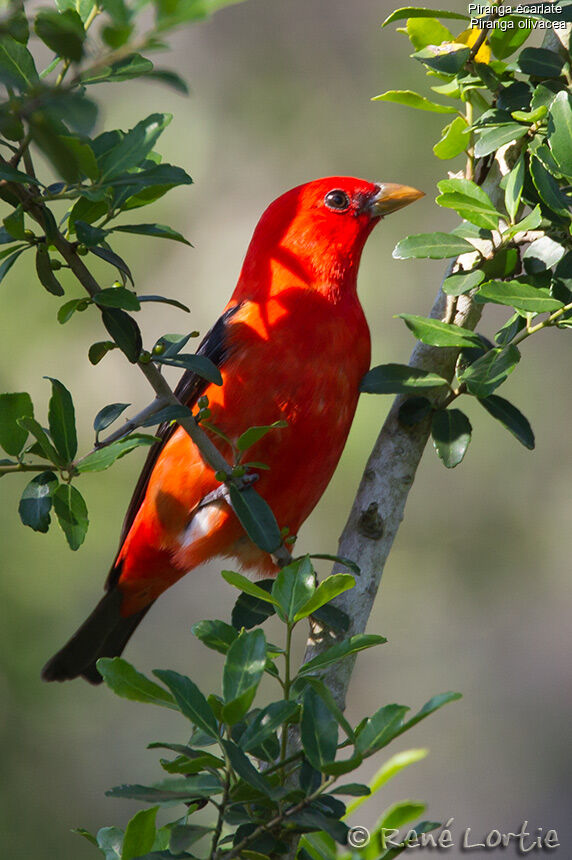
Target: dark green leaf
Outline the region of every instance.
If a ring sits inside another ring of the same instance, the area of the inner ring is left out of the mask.
[[[130,700],[145,703],[150,703],[177,710],[177,706],[171,694],[141,673],[125,660],[119,657],[108,658],[104,657],[97,660],[97,668],[109,688],[117,695]]]
[[[169,847],[171,854],[178,855],[189,848],[207,834],[212,833],[212,828],[206,827],[200,825],[182,824],[178,824],[171,828],[170,834]]]
[[[189,87],[183,78],[179,75],[171,70],[161,69],[155,69],[145,76],[149,79],[156,80],[172,88],[176,91],[184,95],[189,95]]]
[[[77,550],[84,541],[89,524],[87,507],[81,494],[72,484],[59,484],[53,495],[53,506],[60,525],[66,537],[68,544],[72,550]]]
[[[94,246],[89,249],[91,253],[99,257],[117,268],[121,275],[125,275],[130,280],[132,284],[134,283],[132,274],[126,262],[118,255],[109,248],[105,247]]]
[[[567,176],[572,176],[572,154],[570,144],[572,137],[572,100],[568,92],[562,91],[556,95],[550,106],[551,122],[549,128],[549,142],[552,153],[562,170]]]
[[[223,570],[221,575],[227,582],[245,593],[265,602],[278,606],[278,601],[269,593],[270,589],[267,591],[259,584],[253,582],[241,574],[233,571]],[[270,581],[270,586],[272,586],[273,581]]]
[[[474,151],[476,157],[480,158],[492,152],[494,152],[506,144],[524,137],[528,132],[528,127],[517,123],[511,123],[495,127],[480,134],[478,139],[475,144]]]
[[[133,860],[142,856],[152,850],[155,841],[156,833],[156,817],[159,807],[157,806],[146,810],[141,810],[134,815],[129,822],[126,828],[123,843],[121,856],[122,860]]]
[[[505,347],[490,350],[459,374],[459,379],[466,384],[470,393],[478,397],[487,397],[500,385],[515,368],[520,359],[520,353],[516,346],[510,344]]]
[[[294,617],[294,621],[297,622],[310,615],[317,609],[329,602],[342,593],[355,586],[355,580],[352,575],[338,573],[327,577],[321,582],[307,602],[303,604]]]
[[[433,408],[431,402],[425,397],[409,397],[401,405],[399,409],[398,420],[403,426],[410,427],[414,426],[422,421],[429,415]]]
[[[406,365],[394,364],[385,364],[371,369],[360,382],[360,391],[367,393],[387,394],[408,393],[419,389],[440,387],[448,385],[446,380],[434,373]]]
[[[488,412],[501,423],[514,435],[516,439],[528,449],[533,450],[535,446],[535,438],[530,424],[526,418],[515,406],[505,399],[497,395],[491,395],[485,398],[479,398],[479,401]]]
[[[3,83],[14,87],[21,92],[25,92],[39,84],[39,79],[31,53],[25,46],[10,36],[3,34],[0,38],[0,79]]]
[[[525,170],[524,156],[521,154],[509,175],[505,189],[505,206],[507,212],[512,222],[516,217],[519,207],[524,184]]]
[[[509,306],[526,312],[539,313],[557,310],[563,306],[559,300],[552,297],[547,289],[535,287],[527,283],[522,283],[513,279],[512,281],[489,281],[482,285],[475,297],[477,302],[491,302]]]
[[[135,321],[126,313],[122,310],[113,308],[106,308],[101,311],[104,325],[116,344],[124,353],[131,363],[137,362],[142,349],[142,342],[141,333]]]
[[[65,462],[53,445],[44,429],[41,426],[33,417],[26,416],[17,419],[17,423],[24,429],[33,435],[37,440],[45,458],[53,462],[59,467],[65,467]]]
[[[71,394],[59,380],[49,377],[44,377],[50,380],[52,387],[52,393],[49,404],[48,418],[51,437],[58,452],[67,464],[73,460],[77,452],[77,437],[75,421],[75,412]]]
[[[156,113],[149,116],[140,122],[132,129],[127,132],[119,143],[109,152],[98,159],[103,181],[115,178],[131,168],[139,166],[152,150],[158,138],[173,118],[170,114],[160,114]]]
[[[345,567],[353,573],[360,576],[361,571],[359,566],[353,561],[345,557],[327,553],[313,553],[308,556],[311,559],[322,559],[335,562]]]
[[[297,703],[290,701],[279,701],[271,704],[259,712],[241,736],[239,743],[241,748],[246,752],[251,752],[259,746],[272,735],[281,726],[292,718],[299,711]]]
[[[540,198],[547,207],[563,219],[570,220],[569,203],[568,199],[561,190],[556,180],[546,169],[538,158],[532,157],[530,161],[530,174]]]
[[[53,495],[58,483],[56,475],[50,471],[45,471],[33,478],[26,486],[20,500],[18,510],[22,523],[37,531],[47,533],[51,521],[50,514]]]
[[[462,698],[462,694],[455,692],[447,692],[445,693],[436,695],[426,702],[418,712],[405,723],[399,734],[408,730],[434,712],[450,702],[456,701]]]
[[[262,623],[269,617],[275,614],[275,609],[272,604],[253,595],[244,592],[239,595],[233,608],[231,619],[233,627],[237,630],[246,629],[250,629]],[[273,585],[273,580],[268,579],[259,581],[258,586],[269,593]]]
[[[61,324],[65,324],[73,315],[77,311],[81,311],[86,310],[90,303],[90,299],[73,299],[63,304],[59,309],[57,315],[58,322]]]
[[[97,435],[108,427],[131,405],[127,403],[114,403],[105,406],[98,412],[94,419],[93,427]]]
[[[403,719],[409,708],[396,704],[390,704],[381,708],[370,718],[366,722],[362,730],[357,736],[356,749],[364,755],[369,755],[386,745],[398,734],[403,723]]]
[[[185,244],[192,247],[190,242],[184,238],[181,234],[170,227],[166,225],[149,223],[151,224],[120,225],[113,228],[114,232],[124,232],[149,236],[154,237],[171,239]]]
[[[191,679],[171,670],[154,670],[154,674],[170,689],[182,714],[201,730],[211,737],[217,739],[219,736],[217,723],[211,708],[203,694]]]
[[[469,16],[465,14],[456,12],[449,10],[439,10],[423,7],[402,7],[393,11],[382,23],[382,28],[395,21],[404,20],[411,18],[438,18],[464,20],[469,20]]]
[[[526,325],[526,319],[520,314],[516,312],[499,330],[495,336],[495,340],[498,345],[503,346],[509,343]]]
[[[49,253],[45,244],[38,244],[36,250],[36,256],[35,261],[37,274],[40,281],[47,291],[52,294],[58,296],[64,295],[64,291],[61,285],[55,276],[51,267]]]
[[[331,789],[332,794],[340,794],[358,797],[369,796],[371,793],[371,789],[366,785],[358,783],[350,783],[339,786],[337,786]]]
[[[154,356],[153,360],[158,363],[176,367],[180,367],[192,371],[202,378],[216,385],[222,385],[222,376],[218,368],[207,356],[196,354],[180,354],[165,358],[165,356]]]
[[[436,452],[447,468],[453,468],[461,462],[466,452],[471,439],[472,427],[467,417],[458,409],[442,409],[435,412],[432,422],[431,434]]]
[[[243,490],[239,490],[231,483],[228,488],[233,509],[250,539],[259,547],[266,552],[271,553],[275,552],[282,543],[282,537],[274,515],[265,500],[250,486]]]
[[[236,639],[238,634],[235,628],[219,620],[203,620],[193,625],[192,631],[196,637],[208,647],[223,654],[227,653],[229,648]]]
[[[155,426],[160,423],[173,421],[191,417],[191,413],[188,407],[180,405],[178,406],[168,406],[156,412],[146,419],[142,421],[140,421],[139,426],[144,427]]]
[[[475,269],[465,272],[460,272],[449,276],[444,280],[442,288],[444,293],[448,295],[457,296],[464,294],[472,290],[482,282],[485,276],[483,271],[479,269]]]
[[[9,182],[14,182],[22,184],[33,184],[38,186],[43,184],[39,180],[13,167],[10,164],[6,163],[0,165],[0,178]]]
[[[440,45],[430,45],[411,55],[414,58],[435,71],[447,74],[457,74],[463,67],[469,58],[470,54],[470,48],[456,43],[447,43]]]
[[[272,596],[276,599],[278,606],[278,614],[284,620],[292,622],[298,610],[308,602],[315,590],[315,574],[309,558],[307,556],[282,568],[277,575],[272,591]]]
[[[89,72],[81,78],[82,84],[94,84],[104,82],[120,82],[146,75],[153,71],[153,62],[139,54],[135,53],[109,66],[105,66],[94,72]]]
[[[338,737],[338,725],[335,718],[323,700],[312,687],[308,686],[304,692],[302,713],[300,729],[302,745],[307,759],[319,772],[324,765],[333,762],[336,756]]]
[[[101,290],[93,296],[93,301],[100,307],[120,308],[129,311],[135,311],[140,310],[140,304],[137,295],[132,291],[122,287],[112,287]]]
[[[95,246],[104,240],[110,231],[95,227],[81,220],[77,219],[74,222],[76,234],[79,241],[89,247]]]
[[[100,448],[92,452],[80,460],[74,465],[79,473],[101,471],[107,469],[116,461],[138,447],[151,447],[158,439],[154,436],[143,434],[130,434],[110,444]]]
[[[453,324],[443,322],[439,320],[408,314],[399,314],[398,317],[402,318],[407,326],[419,340],[426,344],[445,347],[482,346],[481,340],[478,335],[469,330]]]
[[[374,101],[382,101],[395,103],[427,111],[441,113],[456,113],[456,108],[451,106],[443,105],[433,102],[413,91],[409,90],[390,90],[377,96],[372,99]]]
[[[243,718],[251,706],[266,665],[266,640],[262,630],[258,629],[252,631],[243,631],[231,645],[227,654],[223,674],[223,695],[225,704],[223,708],[223,717],[225,722],[233,724]]]
[[[439,189],[442,193],[436,198],[436,202],[443,207],[454,209],[460,217],[480,227],[487,229],[496,229],[500,217],[487,194],[471,180],[458,178],[443,180],[438,183]]]
[[[33,406],[29,393],[8,393],[0,394],[0,445],[10,456],[17,456],[25,445],[28,435],[28,431],[18,424],[18,419],[26,417],[33,418]]]
[[[439,259],[452,258],[475,250],[474,246],[465,240],[450,233],[434,232],[435,233],[418,234],[406,237],[397,244],[392,255],[396,259],[423,258]]]
[[[94,365],[98,364],[107,353],[108,352],[116,348],[116,344],[110,341],[104,341],[100,342],[97,342],[91,345],[88,352],[89,361]]]
[[[300,667],[299,672],[300,676],[312,673],[347,657],[374,646],[386,643],[387,639],[383,636],[372,634],[355,634],[355,635],[333,645],[312,659],[306,662]]]
[[[37,14],[35,22],[35,31],[41,40],[58,55],[78,63],[83,55],[83,45],[85,38],[85,32],[82,20],[77,12],[70,8],[62,12],[49,9],[42,10]]]
[[[189,802],[199,797],[209,797],[222,792],[222,785],[219,778],[209,773],[204,773],[183,778],[168,778],[153,786],[131,785],[124,785],[116,787],[106,792],[106,797],[127,798],[142,802],[157,803]]]
[[[138,295],[139,302],[154,302],[161,303],[176,307],[190,314],[190,308],[177,300],[157,295]],[[193,336],[192,332],[189,337]],[[163,356],[167,355],[166,351]]]
[[[524,49],[520,54],[517,61],[518,66],[523,73],[539,78],[559,78],[564,64],[563,58],[551,50],[543,48],[529,48]]]
[[[275,792],[273,788],[265,778],[254,767],[243,751],[233,743],[224,739],[221,743],[233,769],[240,777],[257,791],[269,797],[273,797]]]
[[[26,247],[21,247],[17,250],[13,251],[13,253],[5,258],[3,263],[0,266],[0,282],[1,282],[19,257],[29,246],[24,246]]]
[[[236,446],[239,451],[245,451],[274,429],[283,428],[288,426],[288,422],[283,420],[279,420],[269,425],[260,425],[251,427],[243,433],[241,435],[236,442]]]

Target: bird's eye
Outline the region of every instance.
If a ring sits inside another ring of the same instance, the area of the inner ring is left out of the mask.
[[[336,189],[329,192],[325,197],[324,202],[327,207],[334,210],[342,211],[347,209],[350,204],[350,200],[347,194],[342,190]]]

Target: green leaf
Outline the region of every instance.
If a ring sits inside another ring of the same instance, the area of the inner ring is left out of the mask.
[[[120,860],[121,856],[121,851],[124,833],[123,830],[117,827],[106,827],[99,830],[97,834],[97,844],[103,853],[106,860]]]
[[[512,222],[515,219],[519,208],[524,184],[525,172],[525,168],[524,155],[521,153],[515,165],[511,171],[508,177],[505,189],[505,208]]]
[[[32,55],[26,47],[10,36],[2,35],[0,39],[0,80],[7,85],[15,87],[19,92],[26,92],[40,83]]]
[[[29,246],[24,246],[26,247],[21,247],[10,255],[5,258],[3,263],[0,266],[0,283],[12,267],[16,261],[20,256]]]
[[[550,106],[550,120],[548,141],[553,155],[565,175],[572,176],[572,154],[570,144],[572,137],[572,99],[567,91],[562,91],[557,94]]]
[[[381,101],[395,103],[422,110],[439,113],[457,113],[456,108],[451,106],[443,105],[433,102],[417,93],[410,90],[390,90],[372,98],[372,101]]]
[[[345,567],[353,573],[360,576],[361,571],[359,565],[350,559],[337,555],[326,553],[313,553],[308,556],[311,559],[321,559],[335,562]]]
[[[496,348],[489,351],[459,374],[459,380],[466,383],[468,391],[478,397],[488,397],[507,377],[513,371],[520,359],[520,353],[516,346],[509,344],[508,346]]]
[[[570,201],[561,190],[557,181],[546,169],[539,159],[533,156],[530,161],[530,174],[540,198],[551,210],[563,219],[569,221],[571,216],[568,208]]]
[[[355,586],[355,580],[352,575],[339,573],[326,577],[318,586],[310,598],[297,612],[293,620],[297,622],[311,615],[314,611],[332,600],[337,596]]]
[[[436,198],[436,202],[443,207],[454,209],[460,217],[480,227],[487,229],[497,229],[500,215],[496,210],[487,194],[473,181],[466,179],[449,179],[438,182],[438,188],[442,193]]]
[[[186,717],[198,728],[214,739],[218,739],[219,735],[217,723],[211,708],[206,699],[195,683],[189,678],[171,670],[154,670],[153,674],[167,686],[173,695],[180,711]]]
[[[44,377],[50,380],[52,387],[52,393],[49,404],[48,418],[51,437],[58,452],[67,464],[73,460],[77,452],[77,437],[75,421],[75,412],[71,394],[59,380],[49,377]]]
[[[448,233],[440,232],[411,235],[400,241],[396,246],[392,255],[396,259],[422,258],[441,259],[456,257],[475,250],[474,246],[464,239]]]
[[[53,506],[60,525],[66,537],[68,544],[72,550],[76,550],[83,544],[89,523],[86,504],[80,492],[70,484],[59,484],[53,495]]]
[[[104,325],[116,344],[124,353],[131,363],[137,362],[142,349],[142,342],[141,333],[137,324],[130,316],[121,309],[111,308],[104,308],[101,313]]]
[[[93,226],[88,223],[76,218],[74,221],[75,230],[79,241],[89,247],[95,246],[105,240],[110,231]]]
[[[275,606],[279,606],[278,602],[270,593],[241,574],[233,571],[223,570],[221,574],[224,580],[241,591],[267,603],[273,604]]]
[[[152,786],[146,786],[135,784],[117,786],[104,793],[109,797],[134,799],[141,802],[158,803],[170,803],[191,802],[199,798],[209,797],[221,793],[223,789],[218,777],[209,773],[205,773],[181,778],[168,778]]]
[[[113,403],[106,406],[99,410],[94,419],[93,427],[97,435],[104,430],[117,420],[117,418],[132,404],[124,403]]]
[[[503,346],[507,344],[521,331],[526,327],[526,319],[519,313],[515,313],[498,331],[495,335],[495,340],[498,345]]]
[[[81,20],[85,23],[95,4],[95,0],[56,0],[56,5],[60,11],[64,11],[67,9],[75,9],[80,16]]]
[[[28,431],[18,424],[18,419],[26,417],[33,418],[33,406],[29,393],[8,393],[0,394],[0,444],[8,455],[17,456],[25,445],[28,435]]]
[[[113,231],[118,232],[124,232],[154,237],[171,239],[185,244],[192,247],[190,242],[184,238],[181,234],[170,227],[166,225],[150,223],[150,224],[121,225],[113,227]]]
[[[479,269],[474,269],[467,272],[460,272],[449,276],[444,280],[442,288],[444,293],[448,295],[457,296],[464,294],[472,290],[483,281],[485,276],[483,271]]]
[[[33,435],[36,439],[46,459],[51,461],[61,468],[65,467],[66,463],[55,448],[44,430],[38,422],[33,417],[26,416],[17,419],[17,423],[24,429]]]
[[[524,137],[528,132],[528,127],[517,123],[507,123],[482,132],[475,144],[474,149],[475,157],[480,158],[494,152],[506,144]]]
[[[397,316],[402,319],[415,336],[424,343],[431,345],[445,347],[481,347],[482,343],[478,335],[471,331],[462,327],[431,318],[408,314],[398,314]]]
[[[46,290],[53,295],[60,296],[64,295],[64,290],[55,276],[51,267],[49,253],[45,244],[37,244],[35,261],[38,278]]]
[[[405,723],[399,733],[400,734],[410,729],[431,714],[445,705],[451,702],[456,701],[462,698],[462,694],[450,691],[433,696],[430,700],[426,702],[418,712]]]
[[[529,230],[533,230],[540,226],[542,219],[542,215],[540,210],[540,206],[537,205],[530,213],[517,224],[511,227],[503,233],[503,238],[507,239],[511,238],[520,232],[525,232]]]
[[[93,301],[100,307],[120,308],[129,311],[135,311],[140,310],[140,304],[137,295],[133,292],[123,287],[112,287],[101,290],[93,296]]]
[[[338,725],[334,716],[323,700],[312,687],[308,686],[304,691],[302,713],[300,727],[301,740],[305,755],[312,766],[320,772],[324,765],[334,762],[336,756],[338,739]]]
[[[271,553],[275,552],[282,543],[282,536],[272,510],[261,496],[251,486],[243,490],[239,490],[231,483],[228,488],[233,509],[250,539],[259,547],[266,552]]]
[[[418,18],[412,17],[407,19],[406,26],[406,32],[415,50],[419,50],[431,44],[436,45],[449,41],[453,41],[453,36],[451,32],[435,18]]]
[[[488,33],[488,42],[490,47],[495,57],[500,60],[505,59],[515,52],[527,39],[533,31],[527,27],[519,27],[519,22],[523,22],[521,17],[508,15],[510,16],[503,16],[503,21],[507,21],[507,27],[504,31],[497,27]],[[514,27],[510,28],[510,23],[513,23]]]
[[[292,622],[300,608],[308,602],[315,590],[315,573],[309,558],[307,556],[282,568],[275,579],[271,594],[277,601],[278,614],[282,620]]]
[[[138,299],[140,303],[147,302],[154,302],[161,303],[176,307],[185,312],[190,313],[190,308],[177,300],[157,295],[139,295]]]
[[[109,688],[118,696],[134,701],[155,704],[175,710],[178,710],[174,700],[170,693],[138,671],[124,659],[119,657],[101,657],[97,662],[97,668]]]
[[[59,323],[64,324],[69,321],[76,311],[82,311],[86,310],[90,303],[90,299],[74,299],[64,303],[58,310],[57,317]]]
[[[103,182],[117,177],[125,171],[140,165],[152,150],[157,140],[172,119],[171,114],[160,114],[156,113],[149,116],[127,132],[119,143],[101,157],[98,160]]]
[[[274,789],[264,777],[263,775],[256,770],[242,750],[233,743],[223,739],[221,743],[233,769],[245,782],[257,791],[269,797],[273,797],[275,793]]]
[[[81,473],[102,471],[108,468],[117,460],[139,447],[150,447],[157,441],[156,437],[150,435],[140,434],[131,434],[96,450],[87,455],[75,464],[77,471]]]
[[[239,451],[245,451],[274,429],[288,427],[288,422],[284,420],[278,420],[269,425],[261,425],[253,426],[240,435],[236,443],[236,446]]]
[[[565,247],[559,242],[555,241],[547,235],[544,235],[530,243],[524,252],[522,256],[525,269],[528,274],[537,274],[553,267],[561,260],[565,252]]]
[[[538,313],[554,311],[562,307],[563,303],[552,297],[547,289],[535,287],[530,284],[514,280],[509,281],[489,281],[482,285],[475,297],[477,302],[490,302],[509,306],[527,312]]]
[[[393,11],[382,23],[382,28],[395,21],[404,20],[411,18],[438,18],[464,20],[469,20],[469,16],[449,10],[439,10],[422,7],[402,7]]]
[[[456,74],[464,67],[470,56],[471,49],[464,45],[452,42],[439,45],[430,45],[411,55],[414,58],[435,71],[447,74]]]
[[[281,726],[292,718],[298,711],[298,704],[292,701],[279,701],[271,704],[259,712],[241,736],[239,743],[241,748],[246,752],[253,751],[272,735]]]
[[[97,365],[109,351],[110,351],[118,347],[113,341],[101,341],[93,344],[89,347],[88,354],[89,361],[93,365]]]
[[[366,393],[391,394],[415,392],[420,389],[433,388],[447,386],[449,382],[435,373],[406,365],[394,364],[385,364],[373,368],[365,375],[360,384],[360,391]]]
[[[485,398],[478,398],[481,405],[511,433],[523,445],[530,450],[533,450],[535,446],[535,439],[533,431],[527,419],[515,406],[505,399],[497,395],[491,395]]]
[[[356,749],[364,755],[370,755],[388,744],[399,731],[403,723],[403,719],[409,708],[398,704],[389,704],[379,709],[371,718],[367,719],[363,729],[357,736]]]
[[[466,120],[462,117],[458,116],[449,124],[443,129],[441,138],[433,148],[434,154],[441,159],[450,159],[455,157],[465,151],[470,144],[471,137]]]
[[[158,363],[176,367],[180,367],[193,372],[207,381],[217,385],[222,385],[222,376],[219,369],[207,356],[196,354],[180,354],[166,358],[163,356],[153,356],[153,361]]]
[[[383,763],[370,781],[369,786],[372,795],[375,795],[379,790],[383,786],[403,770],[413,764],[427,757],[429,751],[426,749],[410,749],[396,754]],[[365,802],[365,798],[360,798],[349,806],[347,814],[351,815]]]
[[[464,457],[471,439],[472,427],[467,417],[458,409],[442,409],[435,412],[432,421],[431,433],[435,449],[439,457],[447,468],[453,468],[459,464]]]
[[[406,801],[398,802],[390,806],[383,814],[380,823],[380,829],[394,831],[399,829],[409,822],[417,818],[425,812],[426,808],[425,804],[408,800]]]
[[[387,642],[386,638],[382,636],[374,634],[356,634],[348,638],[331,646],[324,651],[302,665],[299,670],[299,676],[311,674],[358,652]]]
[[[177,856],[206,835],[212,832],[212,828],[206,827],[200,825],[178,824],[170,829],[169,851],[176,856]],[[186,857],[191,855],[182,855]]]
[[[121,856],[122,860],[131,860],[141,857],[152,850],[155,841],[156,833],[156,817],[159,807],[155,806],[147,810],[141,810],[134,815],[130,820],[125,831]]]
[[[274,605],[247,593],[241,592],[234,605],[231,617],[232,625],[236,630],[249,629],[261,624],[268,618],[275,614],[275,609]],[[272,590],[273,580],[268,579],[259,581],[259,586],[269,593]]]
[[[35,21],[35,31],[41,40],[58,55],[74,62],[79,62],[83,55],[83,45],[86,36],[82,20],[77,11],[69,8],[62,12],[50,9],[41,10],[37,15]]]
[[[227,654],[223,674],[223,696],[225,704],[223,708],[223,721],[233,724],[243,718],[250,707],[254,698],[266,665],[266,640],[262,630],[257,629],[253,631],[242,631],[230,647]]]
[[[9,182],[15,182],[21,184],[32,184],[38,186],[43,185],[40,181],[33,177],[13,167],[9,163],[0,165],[0,178]]]
[[[558,78],[562,70],[564,63],[564,59],[551,50],[543,48],[529,48],[524,49],[520,54],[517,61],[518,66],[523,73],[532,76],[543,79],[550,78]]]
[[[155,426],[164,422],[170,422],[174,420],[179,421],[183,418],[189,418],[192,414],[188,407],[180,405],[176,406],[168,406],[154,413],[148,418],[140,422],[138,426],[143,427]]]
[[[103,247],[97,246],[93,246],[88,249],[91,253],[104,260],[117,268],[125,284],[124,274],[133,285],[134,282],[133,277],[127,263],[107,246]]]
[[[37,531],[44,533],[48,531],[51,520],[50,513],[54,491],[58,484],[57,476],[52,471],[45,471],[35,477],[28,483],[23,492],[20,500],[18,510],[22,523]]]
[[[87,85],[105,82],[120,82],[147,75],[154,70],[152,61],[137,53],[134,53],[109,66],[104,66],[99,68],[95,71],[89,72],[81,78],[81,83]]]
[[[223,654],[227,653],[229,648],[238,636],[237,630],[224,622],[217,620],[204,620],[198,622],[191,628],[194,635],[208,647]]]

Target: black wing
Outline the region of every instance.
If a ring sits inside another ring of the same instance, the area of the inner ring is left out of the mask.
[[[150,449],[125,516],[120,538],[120,547],[128,533],[144,497],[150,476],[161,451],[178,426],[175,421],[160,425],[155,435],[161,438]],[[237,305],[228,309],[218,320],[206,335],[197,349],[197,354],[208,357],[219,369],[229,356],[230,352],[227,335],[228,323],[241,305]],[[175,390],[176,395],[182,403],[192,407],[210,383],[191,371],[185,371]],[[107,585],[114,585],[113,567]]]

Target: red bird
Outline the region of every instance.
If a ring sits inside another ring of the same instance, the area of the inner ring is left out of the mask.
[[[223,387],[209,384],[190,372],[184,374],[175,393],[191,409],[203,393],[208,399],[212,422],[234,441],[249,427],[284,420],[288,424],[267,434],[249,449],[247,459],[267,464],[269,471],[261,471],[255,488],[271,506],[280,527],[295,535],[324,492],[340,458],[357,405],[360,381],[370,364],[370,334],[355,288],[363,244],[381,218],[423,196],[418,190],[397,184],[375,183],[348,177],[327,177],[296,187],[275,200],[262,215],[251,240],[237,285],[225,311],[198,348],[221,369]],[[272,575],[277,571],[271,557],[249,540],[228,503],[221,498],[201,508],[201,500],[221,486],[184,429],[172,424],[160,428],[161,441],[151,449],[123,524],[120,547],[106,582],[106,594],[74,636],[43,668],[43,679],[60,681],[80,676],[95,684],[102,681],[95,664],[98,657],[119,655],[140,621],[160,594],[193,568],[217,556],[233,557],[245,568]],[[212,439],[228,459],[232,459],[229,445],[213,434]]]

